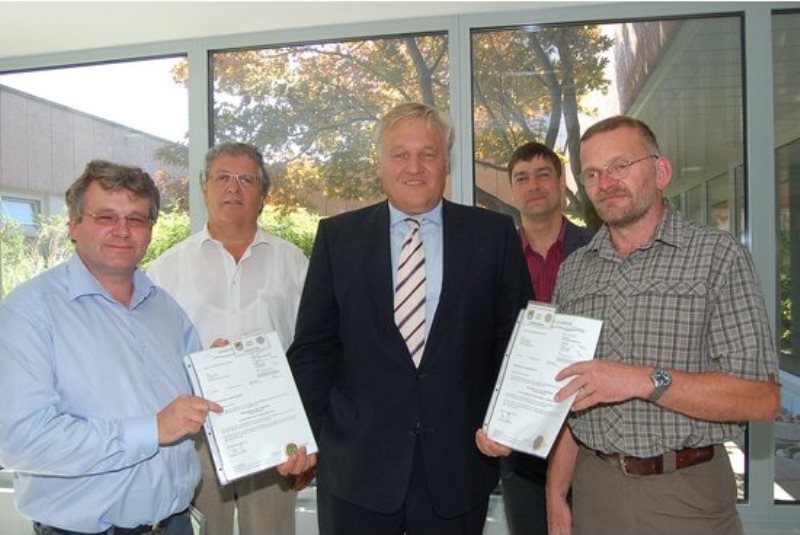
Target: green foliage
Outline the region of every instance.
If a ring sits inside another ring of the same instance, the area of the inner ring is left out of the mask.
[[[605,36],[598,25],[525,28],[477,33],[473,37],[473,78],[475,145],[475,162],[486,168],[504,171],[507,160],[515,148],[525,142],[535,140],[543,143],[561,154],[578,155],[580,133],[579,114],[596,115],[597,111],[586,107],[583,102],[585,97],[596,91],[606,92],[611,82],[604,75],[608,60],[605,54],[614,44],[613,40]],[[569,213],[586,220],[590,227],[595,227],[596,216],[580,185],[577,193],[567,190]],[[476,197],[481,204],[510,213],[514,212],[513,207],[497,205],[486,192],[476,191]],[[580,173],[578,160],[567,161],[575,177]],[[557,140],[563,140],[564,146],[556,146]]]
[[[301,208],[288,212],[271,206],[266,206],[259,219],[259,225],[267,232],[292,242],[308,256],[310,256],[320,217]]]
[[[780,345],[780,349],[784,351],[791,351],[792,325],[792,306],[791,265],[791,250],[790,233],[787,225],[782,222],[779,234],[780,245],[779,264],[780,314],[779,323]]]
[[[190,230],[189,214],[185,211],[174,210],[176,211],[166,212],[162,211],[159,215],[159,219],[153,229],[153,234],[150,245],[144,257],[140,263],[140,268],[145,270],[150,263],[168,249],[179,242],[188,237]]]
[[[215,141],[236,140],[259,146],[269,163],[275,187],[270,203],[285,207],[310,206],[314,199],[366,200],[382,194],[375,176],[376,160],[372,131],[378,118],[395,104],[415,100],[447,110],[449,102],[449,61],[446,34],[430,34],[373,39],[367,39],[221,52],[213,55]],[[473,72],[475,143],[476,162],[485,167],[502,168],[516,145],[535,138],[555,148],[556,139],[567,140],[558,151],[576,153],[580,128],[577,115],[591,113],[582,102],[593,91],[607,91],[610,81],[605,77],[606,53],[614,43],[595,24],[476,33],[473,39],[474,68]],[[503,211],[514,210],[480,187],[476,195],[479,204]],[[570,213],[584,218],[585,199],[570,192]],[[189,74],[184,63],[172,72],[176,81],[185,83]],[[170,161],[181,161],[183,152],[170,149],[165,155]]]
[[[381,195],[379,185],[375,178],[376,160],[371,132],[379,116],[396,104],[414,100],[447,109],[448,91],[447,38],[443,34],[412,37],[372,39],[215,53],[213,60],[215,98],[214,107],[215,141],[234,140],[258,145],[269,162],[276,187],[271,202],[278,205],[297,206],[310,194],[317,193],[329,198],[360,200]],[[178,67],[175,78],[183,82],[186,71]]]
[[[34,237],[28,237],[23,230],[14,220],[0,220],[0,256],[2,260],[0,267],[0,273],[2,281],[1,295],[6,295],[17,286],[64,261],[71,255],[74,248],[69,238],[66,218],[61,215],[39,219],[39,233]]]

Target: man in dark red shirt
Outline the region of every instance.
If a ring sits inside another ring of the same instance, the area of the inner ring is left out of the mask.
[[[551,302],[559,267],[568,255],[589,242],[593,236],[587,229],[576,226],[565,218],[562,213],[566,198],[566,182],[562,172],[562,163],[558,155],[547,146],[536,142],[528,142],[517,148],[510,159],[508,169],[513,201],[520,214],[519,236],[534,291],[535,300],[545,302]],[[547,463],[540,458],[518,453],[501,460],[503,477],[502,484],[506,516],[511,535],[547,534],[547,520],[545,498],[545,479]]]

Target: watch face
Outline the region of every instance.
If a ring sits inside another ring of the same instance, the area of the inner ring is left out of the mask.
[[[657,402],[671,384],[671,376],[668,371],[658,368],[654,368],[650,375],[654,385],[654,390],[648,400],[652,402]]]
[[[665,370],[659,368],[655,368],[652,373],[651,376],[656,387],[657,388],[663,388],[668,387],[671,383],[671,377],[669,373]]]

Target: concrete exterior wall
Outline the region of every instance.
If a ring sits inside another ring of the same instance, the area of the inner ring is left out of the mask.
[[[183,177],[187,169],[166,165],[156,158],[156,151],[171,143],[167,140],[0,85],[0,194],[22,196],[40,200],[43,215],[58,213],[63,205],[63,195],[68,186],[81,174],[87,162],[93,159],[105,159],[118,163],[142,167],[152,175],[161,170]]]

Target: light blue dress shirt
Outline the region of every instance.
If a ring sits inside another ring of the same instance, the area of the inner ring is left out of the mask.
[[[396,286],[396,277],[400,251],[405,238],[408,232],[408,225],[405,220],[410,217],[421,220],[420,233],[425,255],[426,296],[425,309],[426,314],[425,337],[426,342],[438,304],[441,292],[443,273],[443,243],[442,202],[440,201],[433,209],[422,214],[411,216],[397,209],[389,202],[390,224],[390,239],[393,280],[393,287]]]
[[[192,439],[186,439],[168,447],[159,447],[156,414],[179,395],[192,392],[181,362],[182,355],[202,348],[193,326],[175,301],[137,269],[129,308],[112,299],[75,254],[69,261],[27,282],[0,303],[0,465],[13,469],[17,508],[25,516],[42,523],[80,532],[101,532],[113,525],[128,527],[155,522],[188,507],[201,475]]]

